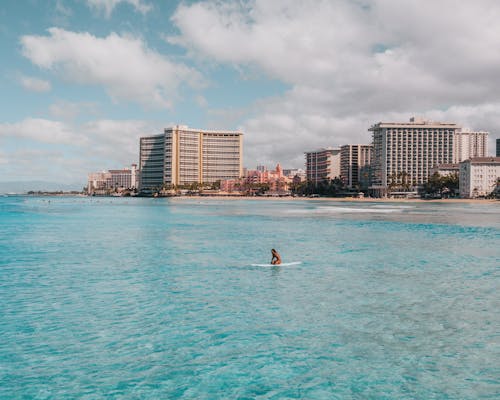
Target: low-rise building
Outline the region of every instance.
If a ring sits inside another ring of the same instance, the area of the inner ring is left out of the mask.
[[[299,181],[300,182],[306,180],[306,171],[300,168],[294,168],[290,169],[283,169],[283,175],[291,179],[298,177]]]
[[[235,180],[233,179],[225,180],[221,180],[221,190],[231,192],[236,190],[245,192],[254,193],[262,190],[262,186],[258,185],[267,185],[270,191],[280,193],[288,191],[289,185],[294,179],[284,175],[279,162],[274,170],[268,170],[265,166],[260,166],[255,170],[246,170],[246,174],[243,178]]]
[[[89,195],[105,195],[113,192],[117,192],[125,190],[133,190],[138,188],[138,172],[136,164],[132,164],[131,168],[129,169],[110,170],[106,171],[90,173],[88,176],[88,180],[87,191]]]
[[[500,157],[480,157],[467,160],[460,163],[459,184],[460,196],[463,198],[471,198],[484,197],[489,195],[496,189],[500,175]]]
[[[449,163],[447,164],[440,164],[430,169],[430,175],[428,176],[431,176],[436,173],[437,173],[441,176],[448,176],[456,174],[458,175],[460,170],[459,165],[458,163]]]
[[[220,191],[229,193],[237,191],[240,191],[241,180],[239,179],[229,179],[227,180],[221,180],[220,185]]]

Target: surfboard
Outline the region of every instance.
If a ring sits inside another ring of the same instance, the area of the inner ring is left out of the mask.
[[[287,266],[298,265],[302,263],[301,261],[295,261],[293,262],[284,263],[278,264],[269,264],[271,263],[263,264],[251,264],[251,266],[262,267],[272,267],[277,266],[275,267],[283,266]]]

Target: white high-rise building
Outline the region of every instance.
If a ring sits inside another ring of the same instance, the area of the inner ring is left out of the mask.
[[[426,182],[432,168],[440,164],[453,163],[453,142],[456,132],[461,128],[453,123],[434,122],[413,118],[408,123],[386,122],[380,122],[374,125],[369,129],[373,135],[372,184],[374,194],[384,195],[387,191],[390,184],[405,184],[414,188]]]
[[[306,161],[306,176],[307,180],[314,183],[318,183],[325,180],[330,180],[340,176],[340,148],[330,148],[330,147],[315,151],[307,152],[305,153]]]
[[[485,131],[472,131],[462,129],[464,130],[456,131],[454,136],[453,163],[458,163],[471,158],[484,157],[488,157],[488,137],[489,133]]]
[[[241,178],[242,174],[242,143],[243,133],[234,131],[211,131],[188,128],[187,126],[178,125],[170,128],[166,128],[163,134],[140,138],[140,154],[141,188],[158,189],[164,184],[175,185],[182,185],[196,183],[212,183],[220,180]]]
[[[459,184],[460,196],[463,198],[473,198],[490,195],[495,190],[497,182],[500,177],[500,157],[481,157],[477,158],[471,158],[460,163]]]
[[[99,172],[91,173],[88,176],[88,181],[87,190],[89,195],[100,194],[106,194],[112,191],[117,191],[127,189],[137,189],[137,175],[136,164],[132,164],[132,168],[130,169],[111,170]]]

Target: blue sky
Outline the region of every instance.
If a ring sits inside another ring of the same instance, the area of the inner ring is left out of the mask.
[[[0,91],[0,166],[2,181],[33,180],[85,184],[87,172],[126,166],[138,160],[138,137],[157,133],[173,123],[200,128],[238,129],[244,131],[244,165],[251,168],[261,163],[273,167],[278,161],[285,167],[303,167],[303,152],[320,147],[370,142],[369,126],[381,120],[406,120],[414,115],[454,122],[470,128],[490,131],[490,154],[500,128],[500,53],[500,4],[492,0],[474,1],[461,6],[450,0],[424,2],[415,0],[191,1],[111,0],[3,1],[0,11]]]

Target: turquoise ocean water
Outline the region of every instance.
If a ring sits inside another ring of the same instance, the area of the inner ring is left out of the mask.
[[[231,399],[496,399],[500,397],[500,204],[414,203],[357,203],[326,201],[283,201],[182,199],[0,197],[0,399],[14,398]],[[302,262],[288,267],[256,267],[251,264],[268,263],[272,246],[280,252],[284,262]]]

